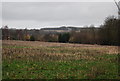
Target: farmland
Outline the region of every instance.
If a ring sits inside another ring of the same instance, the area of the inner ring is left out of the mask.
[[[2,63],[3,61],[2,69],[2,78],[5,79],[119,79],[118,72],[118,47],[116,46],[107,46],[95,45],[79,44],[59,43],[42,42],[34,41],[33,42],[29,41],[21,41],[9,40],[5,40],[3,41],[2,42]]]

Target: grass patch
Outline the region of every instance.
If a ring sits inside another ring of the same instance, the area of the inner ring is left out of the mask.
[[[35,61],[19,60],[6,60],[4,61],[3,62],[3,79],[35,79],[67,79],[118,79],[118,67],[117,62],[111,62],[108,60],[105,62],[104,60],[94,61],[81,60],[67,61]],[[102,56],[104,58],[111,59],[116,58],[116,56],[110,55],[104,56],[106,57]]]
[[[3,44],[2,55],[3,58],[2,59],[3,64],[2,65],[2,78],[5,79],[120,79],[120,78],[118,75],[118,55],[116,54],[108,54],[105,52],[101,50],[84,48],[74,47],[70,46],[72,47],[56,46],[45,46],[43,47],[38,45],[40,44],[33,43],[34,44],[30,46],[19,44],[20,45],[14,44],[16,45],[8,44]]]

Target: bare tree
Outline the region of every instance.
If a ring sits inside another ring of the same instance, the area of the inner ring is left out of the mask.
[[[120,0],[117,4],[116,0],[114,0],[116,5],[118,9],[118,19],[120,19]]]

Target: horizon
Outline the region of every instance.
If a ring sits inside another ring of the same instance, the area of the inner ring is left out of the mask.
[[[25,27],[27,28],[20,28],[10,27],[7,25],[4,26],[3,25],[0,29],[4,28],[6,26],[9,28],[7,29],[22,29],[35,30],[33,29],[39,30],[45,28],[59,28],[63,27],[70,28],[68,27],[79,28],[90,28],[91,26],[92,25],[89,26],[58,26],[54,27],[56,26],[52,27],[54,26],[47,27],[35,28],[30,28],[32,29]],[[100,26],[95,26],[93,25],[95,28],[100,28]]]

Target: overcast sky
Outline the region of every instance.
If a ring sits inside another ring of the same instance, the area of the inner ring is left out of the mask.
[[[0,0],[3,2],[114,2],[114,0]],[[115,0],[117,1],[119,0]]]
[[[79,27],[94,24],[95,26],[99,26],[99,25],[103,24],[104,21],[107,16],[109,16],[113,15],[117,16],[117,9],[114,3],[115,2],[3,2],[2,5],[2,25],[7,25],[11,28],[24,28],[35,29],[33,28],[39,29],[45,27],[50,27],[67,26],[77,26]]]

